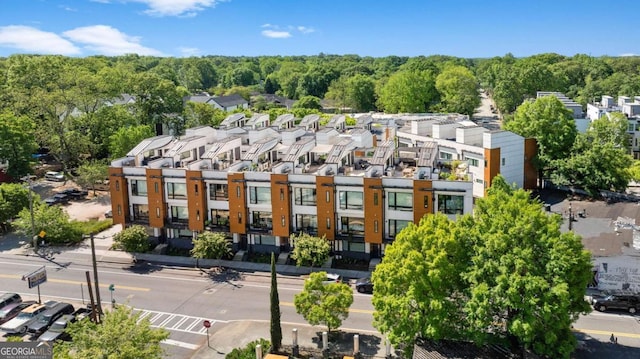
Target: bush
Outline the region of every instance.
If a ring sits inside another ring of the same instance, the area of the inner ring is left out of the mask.
[[[112,219],[98,220],[93,219],[86,221],[71,221],[72,226],[78,230],[81,231],[83,235],[87,235],[94,234],[101,232],[113,226],[113,222]]]
[[[121,249],[127,252],[142,253],[148,252],[151,248],[151,244],[145,227],[140,225],[135,225],[124,229],[113,237],[114,245],[116,248]]]
[[[247,344],[247,346],[243,348],[236,348],[226,355],[224,359],[255,359],[255,353],[256,347],[259,343],[262,347],[263,358],[268,352],[270,347],[270,342],[262,337],[261,339],[253,341]]]

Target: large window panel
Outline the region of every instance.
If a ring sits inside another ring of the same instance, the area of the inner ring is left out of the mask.
[[[272,212],[254,211],[252,213],[252,218],[251,227],[255,229],[263,229],[270,230],[273,228],[272,219]]]
[[[170,182],[168,183],[167,184],[167,195],[169,199],[186,199],[187,197],[187,190],[186,183],[174,183]]]
[[[413,194],[404,192],[388,192],[388,205],[389,209],[393,210],[404,211],[413,211]]]
[[[463,214],[464,210],[464,196],[454,195],[438,194],[438,211],[447,214]]]
[[[147,181],[145,180],[132,180],[131,183],[131,190],[133,195],[138,196],[147,196]]]
[[[296,205],[313,206],[317,205],[316,194],[316,188],[294,188],[295,203]]]
[[[227,200],[228,198],[228,185],[226,184],[209,184],[209,198],[212,200]]]
[[[211,225],[216,226],[228,227],[229,225],[229,217],[230,215],[228,210],[215,209],[211,209]]]
[[[133,204],[133,212],[134,220],[148,220],[149,218],[149,206],[145,204]]]
[[[171,220],[174,221],[180,222],[184,222],[188,221],[188,208],[183,206],[171,206]]]
[[[397,220],[391,219],[393,220],[389,220],[389,236],[393,238],[405,228],[409,225],[410,221],[404,220]]]
[[[317,234],[318,230],[317,217],[316,215],[300,214],[296,214],[296,226],[297,230],[310,234]]]
[[[250,197],[250,204],[267,204],[271,203],[271,187],[255,187],[251,186],[253,187],[249,187]]]
[[[363,192],[355,191],[339,191],[340,208],[342,209],[363,210]]]
[[[360,236],[364,235],[364,218],[350,217],[345,217],[341,217],[340,229],[340,233],[344,235],[355,235]]]

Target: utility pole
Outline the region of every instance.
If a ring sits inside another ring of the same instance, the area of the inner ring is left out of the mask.
[[[91,251],[92,255],[92,260],[94,276],[97,311],[97,315],[98,321],[101,321],[101,316],[103,313],[101,305],[101,301],[99,289],[98,273],[97,268],[97,264],[95,252],[94,236],[93,233],[90,236]]]
[[[572,229],[573,215],[572,210],[572,206],[570,201],[569,204],[569,211],[568,209],[569,215],[569,221],[568,228],[570,232]]]
[[[93,294],[91,283],[90,273],[91,272],[87,271],[85,273],[88,286],[88,290],[90,298],[91,314],[91,318],[97,325],[98,321],[97,309],[95,305]]]
[[[28,176],[21,178],[27,182],[29,197],[29,205],[31,225],[32,243],[35,252],[37,253],[38,249],[38,238],[35,229],[34,211],[33,206],[33,200],[32,185],[31,178]]]

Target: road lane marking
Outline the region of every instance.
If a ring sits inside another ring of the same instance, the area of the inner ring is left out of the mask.
[[[67,280],[63,279],[47,278],[48,282],[64,284],[74,284],[72,285],[85,284],[86,286],[86,282],[81,281]],[[151,290],[150,288],[116,285],[118,289],[136,291],[150,292]],[[22,280],[22,275],[16,275],[0,274],[0,278],[9,279],[17,279]],[[99,286],[104,288],[108,288],[108,284],[100,284]]]
[[[175,346],[192,350],[196,350],[200,348],[200,345],[183,342],[171,339],[165,339],[160,343]]]
[[[349,312],[358,313],[368,314],[372,314],[375,312],[371,310],[359,309],[351,308],[350,307]],[[294,303],[290,302],[280,302],[281,305],[293,307],[295,306]]]
[[[572,330],[573,332],[577,332],[585,334],[592,334],[601,335],[609,337],[611,334],[615,334],[613,335],[619,337],[632,338],[640,338],[640,334],[617,332],[605,331],[601,330],[581,329],[573,328]]]

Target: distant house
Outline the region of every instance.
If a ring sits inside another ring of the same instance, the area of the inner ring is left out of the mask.
[[[129,94],[122,94],[119,96],[105,101],[105,105],[109,106],[120,105],[128,105],[133,104],[137,101],[136,100],[134,96]]]
[[[211,96],[207,93],[202,93],[200,94],[194,95],[183,98],[184,103],[190,102],[203,103],[208,104],[218,109],[225,111],[232,111],[241,108],[246,109],[250,103],[241,96],[237,94],[234,94],[226,96]]]
[[[292,109],[293,105],[296,101],[285,97],[274,94],[261,94],[259,95],[254,97],[254,99],[258,97],[260,97],[264,98],[265,102],[268,104],[272,104],[276,106],[281,107],[288,109]]]

